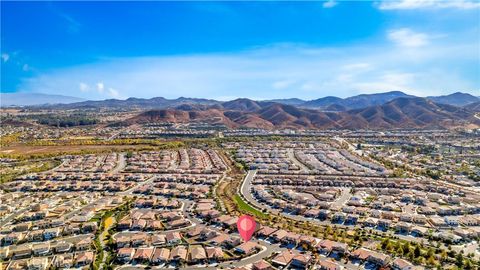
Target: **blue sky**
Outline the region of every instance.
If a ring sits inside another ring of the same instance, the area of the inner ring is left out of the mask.
[[[1,2],[1,92],[36,92],[67,95],[92,99],[163,96],[169,98],[183,96],[221,99],[225,100],[240,97],[263,99],[296,97],[310,99],[331,95],[343,97],[359,94],[398,90],[421,96],[445,94],[460,91],[480,95],[480,2],[465,0],[454,1],[405,0],[401,1],[349,2],[344,1],[288,2],[48,2]]]

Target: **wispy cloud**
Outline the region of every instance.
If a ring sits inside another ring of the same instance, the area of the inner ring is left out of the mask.
[[[68,31],[74,33],[79,31],[81,26],[81,25],[79,22],[69,15],[65,13],[59,13],[60,16],[67,21],[67,23]]]
[[[3,62],[5,63],[9,60],[10,56],[10,55],[6,53],[2,53],[1,56]]]
[[[402,29],[397,29],[389,31],[388,34],[388,38],[395,43],[400,46],[409,47],[418,47],[423,46],[428,44],[430,38],[427,34],[414,32],[410,29],[406,28],[400,28]]]
[[[97,90],[99,93],[103,93],[103,92],[105,88],[104,84],[103,82],[99,82],[95,85],[97,86]]]
[[[379,8],[383,10],[395,10],[399,9],[403,10],[412,9],[441,9],[445,8],[468,9],[473,9],[480,8],[480,3],[476,0],[414,0],[382,0],[384,1],[377,2],[376,5]]]
[[[90,89],[89,85],[85,83],[81,82],[79,84],[79,90],[82,92],[88,92]]]
[[[88,93],[89,96],[94,96],[99,95],[103,97],[104,98],[123,98],[125,97],[121,95],[119,91],[111,87],[108,88],[108,91],[105,91],[106,87],[104,83],[100,82],[96,83],[94,88],[92,89],[89,84],[88,84],[84,82],[80,82],[78,85],[79,87],[80,93]],[[92,90],[93,92],[90,91]]]
[[[62,10],[53,3],[48,1],[48,5],[51,11],[55,14],[61,18],[62,18],[65,23],[66,28],[68,32],[73,33],[75,33],[79,31],[81,27],[81,23],[74,18],[74,17],[67,13]]]
[[[118,90],[111,88],[109,88],[108,92],[111,97],[114,98],[123,98],[120,94]]]
[[[322,4],[323,8],[332,8],[336,6],[339,3],[333,0],[329,0],[327,1],[326,1]]]
[[[452,91],[463,91],[473,93],[480,88],[480,79],[471,76],[472,70],[478,69],[478,49],[475,43],[463,42],[437,43],[428,38],[433,34],[415,32],[412,30],[398,29],[384,33],[394,41],[374,46],[351,46],[332,48],[321,48],[290,44],[267,46],[250,50],[231,53],[218,53],[191,55],[141,57],[109,59],[86,65],[56,70],[34,76],[23,81],[19,90],[71,94],[73,90],[79,91],[76,96],[92,99],[163,96],[169,98],[182,96],[212,98],[222,98],[234,92],[236,96],[251,97],[274,98],[299,97],[308,99],[330,95],[348,96],[360,93],[399,90],[412,94],[425,95],[448,93]],[[452,65],[463,68],[451,69]]]
[[[280,90],[281,89],[285,89],[294,84],[296,82],[293,80],[279,80],[281,81],[276,81],[272,84],[272,88]]]

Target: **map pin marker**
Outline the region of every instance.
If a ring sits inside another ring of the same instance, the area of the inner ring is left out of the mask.
[[[242,237],[245,242],[249,241],[251,238],[256,228],[256,223],[253,217],[247,215],[243,215],[238,219],[237,224],[237,228],[241,237]]]

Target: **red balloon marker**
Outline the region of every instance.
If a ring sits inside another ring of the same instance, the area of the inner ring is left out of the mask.
[[[256,223],[253,217],[247,215],[243,215],[238,219],[237,224],[237,228],[241,236],[245,242],[249,241],[251,238],[256,228]]]

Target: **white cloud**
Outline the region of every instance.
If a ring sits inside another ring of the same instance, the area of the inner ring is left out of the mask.
[[[310,99],[331,95],[343,97],[368,92],[399,90],[412,94],[428,95],[449,93],[453,91],[473,92],[480,87],[480,79],[472,77],[472,69],[478,68],[478,53],[476,43],[468,42],[460,42],[456,41],[449,44],[430,44],[427,50],[422,47],[410,47],[405,51],[390,43],[374,46],[350,46],[339,48],[320,48],[301,46],[275,46],[233,53],[218,53],[176,56],[121,58],[104,60],[91,64],[51,71],[24,79],[18,88],[27,91],[68,94],[73,89],[79,89],[79,81],[91,86],[97,91],[79,92],[79,97],[93,99],[136,97],[148,98],[162,96],[168,98],[176,98],[180,96],[224,99],[228,96],[247,97],[261,97],[266,99],[296,97]]]
[[[79,88],[81,92],[88,92],[90,88],[88,84],[82,82],[79,84]]]
[[[111,88],[109,88],[109,95],[113,98],[121,98],[121,96],[119,92],[118,91],[118,90]]]
[[[429,40],[430,38],[427,34],[414,32],[410,29],[406,28],[400,28],[402,29],[397,29],[389,31],[387,37],[388,35],[389,41],[390,40],[400,46],[407,47],[418,47],[423,46],[429,44]]]
[[[348,64],[343,66],[344,69],[349,71],[360,70],[366,70],[371,68],[371,64],[369,63],[351,63],[353,64]]]
[[[24,64],[22,67],[22,70],[26,72],[31,70],[30,69],[30,68],[28,64]]]
[[[446,8],[467,9],[471,9],[480,8],[480,3],[476,0],[472,1],[468,0],[392,0],[384,0],[377,3],[376,4],[380,9],[385,10],[395,10],[399,9],[403,10],[408,9],[431,9]]]
[[[279,90],[288,88],[290,86],[296,82],[292,80],[281,80],[273,83],[272,86],[274,89],[278,89]]]
[[[388,83],[402,85],[407,85],[413,81],[415,77],[415,74],[411,73],[399,73],[394,72],[390,73],[386,73],[382,76],[382,80]]]
[[[4,63],[8,61],[10,57],[10,55],[6,53],[3,53],[2,52],[1,57]]]
[[[95,85],[97,86],[97,90],[99,93],[103,93],[104,91],[104,89],[105,87],[103,82],[99,82]]]
[[[324,7],[322,8],[331,8],[337,5],[338,3],[336,1],[332,0],[327,0],[329,1],[325,1],[322,6]]]

